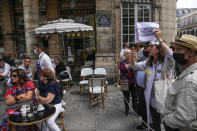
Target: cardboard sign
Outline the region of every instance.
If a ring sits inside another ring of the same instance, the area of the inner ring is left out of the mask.
[[[157,40],[154,34],[155,29],[160,27],[159,26],[156,22],[137,22],[137,24],[135,26],[135,39],[137,43],[142,42],[151,41],[155,41]]]

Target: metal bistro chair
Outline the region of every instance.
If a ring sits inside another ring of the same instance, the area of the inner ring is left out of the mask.
[[[97,75],[104,75],[105,76],[105,80],[106,82],[104,84],[106,94],[107,96],[108,91],[107,87],[108,83],[107,79],[106,81],[107,72],[105,68],[95,68],[94,70],[94,74]]]
[[[89,84],[90,100],[90,107],[93,108],[91,107],[97,103],[103,104],[102,105],[104,110],[104,88],[105,78],[90,78],[89,80]]]
[[[66,131],[66,129],[64,124],[64,111],[65,111],[64,107],[62,107],[62,111],[59,114],[56,120],[59,122],[56,122],[56,123],[58,126],[62,126],[63,129],[63,131]],[[62,93],[63,95],[66,95],[63,93],[64,92],[64,89],[62,88]],[[62,101],[63,101],[63,98]],[[63,105],[62,105],[63,106]]]
[[[58,116],[58,118],[60,121],[61,122],[56,122],[57,124],[58,125],[63,127],[63,131],[67,131],[66,130],[64,123],[64,116],[63,112],[60,112]]]
[[[81,69],[80,82],[79,81],[80,89],[80,94],[81,96],[83,91],[84,93],[84,88],[87,84],[88,86],[88,81],[86,77],[88,75],[92,75],[93,73],[93,69],[91,68],[83,68]]]

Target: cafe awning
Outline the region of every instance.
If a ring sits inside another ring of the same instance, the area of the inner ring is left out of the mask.
[[[47,24],[32,30],[31,32],[30,30],[30,34],[34,35],[43,34],[51,34],[60,33],[77,32],[84,32],[93,31],[93,27],[91,26],[79,23],[75,23],[73,20],[67,19],[58,19],[60,20],[49,21]]]

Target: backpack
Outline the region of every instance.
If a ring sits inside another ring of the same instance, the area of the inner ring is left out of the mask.
[[[54,83],[56,83],[58,86],[58,88],[55,88],[56,93],[61,95],[59,96],[61,99],[62,101],[63,95],[63,89],[62,84],[56,82],[57,81],[53,79],[53,80],[50,81],[49,86],[50,87],[52,87]]]

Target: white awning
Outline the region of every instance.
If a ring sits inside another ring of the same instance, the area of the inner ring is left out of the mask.
[[[93,27],[91,26],[79,23],[75,23],[73,20],[67,19],[58,19],[60,20],[51,21],[50,20],[47,24],[32,30],[31,32],[30,30],[30,34],[34,35],[37,34],[52,34],[56,33],[73,32],[80,32],[89,31],[93,31]]]
[[[123,2],[129,2],[142,3],[151,3],[151,0],[120,0]]]

